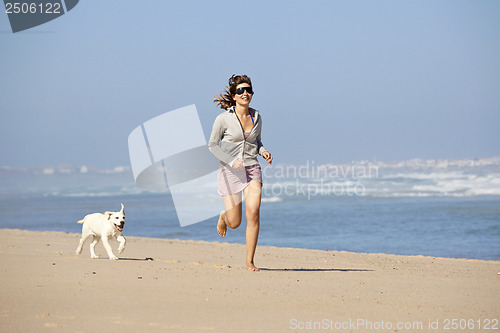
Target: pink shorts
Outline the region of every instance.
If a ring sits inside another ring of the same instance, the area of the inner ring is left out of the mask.
[[[218,193],[221,195],[231,195],[236,194],[240,192],[245,189],[248,184],[252,181],[259,181],[262,185],[262,173],[261,168],[259,163],[258,163],[251,166],[247,166],[243,168],[237,170],[230,167],[230,166],[221,164],[219,169],[218,176]]]

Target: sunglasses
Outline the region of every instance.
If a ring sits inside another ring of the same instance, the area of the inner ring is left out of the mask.
[[[245,90],[248,94],[252,94],[254,93],[252,89],[252,87],[241,87],[236,90],[236,94],[241,95],[244,93]]]

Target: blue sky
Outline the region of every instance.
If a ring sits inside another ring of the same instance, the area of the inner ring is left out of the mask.
[[[301,163],[307,161],[340,163],[363,160],[403,160],[413,158],[435,158],[454,159],[499,156],[500,149],[500,1],[405,1],[162,1],[84,0],[62,17],[30,30],[12,34],[6,13],[0,15],[0,165],[19,167],[67,164],[109,167],[129,164],[127,141],[129,133],[143,122],[165,112],[195,103],[207,138],[219,110],[211,98],[222,90],[232,73],[245,73],[252,77],[255,93],[252,104],[263,115],[263,143],[275,156],[275,163]]]

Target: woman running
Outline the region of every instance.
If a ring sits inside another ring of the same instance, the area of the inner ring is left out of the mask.
[[[261,155],[270,165],[273,159],[271,154],[265,149],[261,141],[262,118],[257,110],[249,107],[251,101],[254,94],[250,77],[243,75],[233,75],[229,80],[229,84],[223,92],[214,98],[214,102],[225,111],[216,118],[213,127],[208,146],[213,155],[221,161],[218,176],[218,191],[222,198],[225,209],[220,214],[217,226],[217,231],[221,237],[225,237],[228,226],[233,229],[238,228],[242,221],[242,191],[244,193],[247,225],[246,234],[247,251],[246,258],[246,266],[249,271],[259,271],[253,262],[259,234],[262,179],[261,169],[256,156]]]

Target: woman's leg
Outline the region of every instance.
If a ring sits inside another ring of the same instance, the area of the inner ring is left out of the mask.
[[[240,192],[233,195],[222,196],[223,201],[225,210],[221,212],[219,218],[217,226],[217,231],[221,237],[225,237],[226,231],[228,226],[233,229],[235,229],[240,226],[242,219],[242,193]]]
[[[248,270],[255,271],[260,271],[254,264],[254,257],[258,240],[260,221],[260,210],[261,198],[262,184],[257,181],[251,181],[244,191],[247,223],[246,236],[247,250],[246,265]]]

